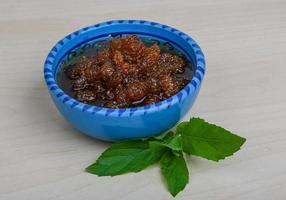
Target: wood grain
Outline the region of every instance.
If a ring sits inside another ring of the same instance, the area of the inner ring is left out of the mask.
[[[190,158],[190,184],[176,199],[217,200],[253,200],[286,199],[286,95],[285,91],[286,79],[286,0],[238,0],[234,1],[224,0],[217,1],[209,0],[194,1],[186,0],[137,1],[127,0],[88,0],[84,1],[66,0],[51,1],[33,0],[0,0],[0,200],[6,200],[92,199],[111,200],[155,199],[160,200],[172,199],[162,183],[158,168],[152,167],[142,173],[126,175],[114,178],[99,178],[83,172],[84,168],[96,159],[96,157],[109,145],[82,135],[65,122],[53,105],[43,82],[42,67],[47,53],[56,41],[76,29],[92,24],[111,19],[147,19],[171,25],[189,34],[198,41],[205,53],[207,60],[207,74],[197,101],[189,115],[202,117],[211,122],[219,124],[247,138],[247,142],[243,149],[234,156],[218,164],[197,158]]]

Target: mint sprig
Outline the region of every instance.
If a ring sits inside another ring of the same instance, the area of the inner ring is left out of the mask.
[[[100,156],[95,163],[86,168],[87,172],[101,176],[114,176],[130,172],[138,172],[148,167],[148,166],[159,162],[161,167],[161,172],[166,182],[169,192],[175,197],[179,192],[183,190],[189,181],[189,174],[186,162],[184,158],[184,154],[198,156],[214,161],[218,161],[234,154],[245,143],[246,139],[232,133],[224,128],[211,124],[200,118],[193,118],[186,122],[181,122],[177,127],[176,133],[170,132],[160,137],[154,138],[150,138],[146,140],[131,140],[114,143],[106,150]]]

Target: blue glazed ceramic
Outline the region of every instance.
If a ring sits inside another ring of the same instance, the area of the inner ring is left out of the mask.
[[[140,20],[115,20],[98,24],[81,29],[67,36],[58,42],[49,53],[44,65],[44,76],[51,96],[56,106],[60,112],[71,124],[82,132],[90,136],[103,140],[114,141],[135,138],[154,136],[164,132],[173,127],[189,110],[192,106],[198,94],[205,71],[205,61],[204,56],[199,46],[191,37],[180,31],[174,28],[164,25],[158,23]],[[113,109],[93,106],[82,103],[72,98],[66,94],[58,87],[56,80],[56,75],[59,64],[71,52],[85,44],[106,38],[112,36],[129,34],[131,33],[135,34],[142,38],[143,37],[171,43],[176,48],[183,52],[187,58],[191,60],[194,68],[194,75],[190,83],[178,93],[170,98],[160,102],[142,107],[119,109]]]

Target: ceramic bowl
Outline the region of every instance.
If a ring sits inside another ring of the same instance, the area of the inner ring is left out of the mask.
[[[140,20],[113,20],[83,28],[68,35],[61,40],[52,48],[47,57],[44,66],[44,77],[51,97],[59,111],[69,123],[82,132],[88,135],[102,140],[113,141],[135,138],[140,138],[154,136],[162,133],[173,127],[191,108],[199,92],[202,80],[205,73],[205,61],[203,53],[198,44],[188,35],[172,27],[158,23]],[[113,109],[88,105],[80,102],[67,95],[57,84],[56,77],[60,62],[65,59],[76,49],[80,48],[84,45],[101,40],[111,36],[121,35],[133,33],[142,38],[154,39],[160,41],[168,42],[183,53],[192,63],[194,72],[192,80],[180,91],[175,95],[161,102],[140,107],[131,108]]]

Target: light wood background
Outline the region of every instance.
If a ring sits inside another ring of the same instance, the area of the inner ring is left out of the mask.
[[[216,163],[193,157],[189,160],[190,170],[190,183],[183,192],[176,197],[181,200],[193,199],[200,200],[270,200],[286,200],[286,58],[286,0],[280,0],[192,0],[146,0],[142,1],[126,0],[89,0],[85,1],[69,0],[0,0],[0,200],[37,200],[62,199],[75,200],[82,199],[115,200],[154,199],[163,200],[172,199],[163,184],[157,167],[152,167],[145,171],[137,174],[129,174],[113,178],[105,177],[100,178],[83,172],[84,168],[95,160],[109,144],[95,140],[81,134],[74,129],[60,116],[52,102],[44,85],[42,72],[44,59],[54,43],[67,34],[82,27],[110,19],[147,19],[171,25],[193,36],[201,46],[207,58],[207,73],[199,97],[189,115],[202,117],[211,122],[219,124],[247,138],[247,142],[241,151],[220,163]]]

